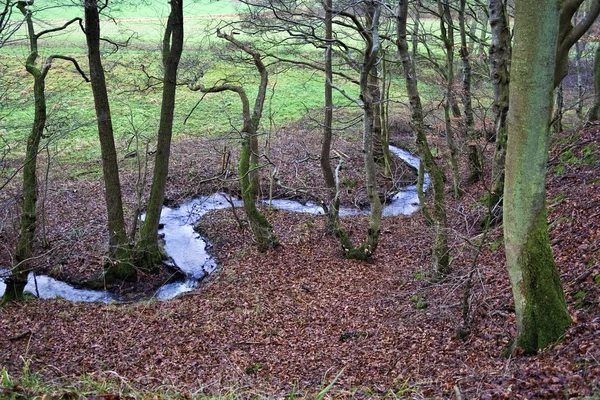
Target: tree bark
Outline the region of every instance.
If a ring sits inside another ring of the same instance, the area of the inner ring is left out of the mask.
[[[467,43],[466,20],[466,0],[460,0],[459,21],[461,44],[459,52],[463,67],[463,73],[461,99],[463,104],[464,114],[463,122],[464,126],[464,137],[469,140],[468,147],[468,162],[469,172],[468,183],[472,184],[479,181],[482,176],[483,161],[482,160],[482,152],[478,144],[478,138],[473,128],[474,123],[472,103],[471,83],[472,77],[470,57],[470,51]]]
[[[492,170],[492,177],[491,194],[488,205],[492,207],[496,205],[502,197],[504,190],[504,185],[507,132],[507,118],[509,107],[510,60],[511,56],[510,34],[507,11],[505,4],[502,0],[488,0],[489,21],[492,33],[492,38],[489,53],[491,78],[494,98],[493,109],[495,120],[493,137],[487,139],[495,139],[496,144]]]
[[[545,182],[553,97],[555,64],[560,6],[560,0],[541,2],[533,0],[522,0],[516,3],[515,20],[515,39],[511,75],[511,93],[508,120],[509,137],[507,142],[506,179],[504,195],[504,233],[507,263],[515,302],[517,333],[515,344],[527,353],[534,353],[560,337],[571,322],[566,306],[559,275],[553,257],[548,238]]]
[[[145,269],[153,269],[162,259],[162,255],[158,245],[158,227],[163,204],[167,178],[168,174],[174,112],[178,67],[182,52],[184,35],[183,8],[183,0],[170,0],[171,9],[164,35],[162,54],[164,70],[163,89],[160,120],[152,186],[145,220],[140,233],[140,240],[137,247],[138,264]]]
[[[600,120],[600,43],[596,49],[594,60],[594,88],[595,92],[594,99],[594,103],[589,113],[589,121],[596,121]]]
[[[30,48],[30,52],[25,65],[27,71],[34,79],[34,119],[30,133],[27,139],[25,162],[23,168],[22,201],[22,211],[19,230],[19,236],[15,253],[15,263],[8,278],[5,280],[6,288],[0,306],[14,300],[22,299],[30,269],[29,262],[33,254],[33,246],[37,224],[37,158],[47,119],[47,107],[45,93],[45,79],[50,69],[53,59],[57,57],[67,59],[74,62],[72,58],[50,55],[40,69],[37,65],[39,55],[38,48],[38,37],[50,32],[48,30],[35,34],[31,11],[25,7],[25,2],[18,2],[17,7],[24,16]],[[52,31],[63,29],[77,20],[73,19],[66,23],[60,28],[56,28]],[[80,72],[79,66],[75,64]]]
[[[360,96],[362,100],[363,114],[363,150],[366,179],[366,188],[371,210],[367,236],[360,247],[354,248],[346,235],[341,231],[342,247],[346,258],[365,260],[373,254],[377,247],[380,234],[382,211],[382,206],[379,196],[376,178],[376,167],[374,159],[374,150],[373,145],[375,106],[379,99],[373,97],[369,84],[370,75],[376,73],[378,54],[380,49],[379,24],[381,5],[378,1],[369,0],[365,2],[365,13],[366,23],[361,34],[366,45],[363,54],[362,64],[360,70]]]
[[[269,222],[256,206],[257,191],[256,180],[252,175],[258,176],[258,160],[258,149],[253,149],[261,119],[268,86],[268,72],[258,52],[234,38],[234,36],[217,30],[217,36],[226,40],[247,54],[251,56],[254,64],[260,75],[260,83],[253,110],[250,112],[250,104],[245,90],[240,86],[227,84],[206,88],[201,85],[192,89],[201,91],[205,93],[212,93],[226,91],[233,91],[239,95],[242,105],[243,125],[240,158],[238,169],[244,209],[255,240],[258,248],[262,252],[277,247],[279,243]]]
[[[337,235],[339,228],[339,199],[334,175],[330,160],[331,145],[333,136],[333,98],[332,94],[333,88],[332,47],[332,0],[326,0],[325,9],[325,39],[326,43],[325,58],[325,81],[324,85],[325,105],[324,122],[323,139],[321,148],[320,163],[323,176],[328,192],[328,205],[327,209],[328,219],[328,230]]]
[[[397,46],[403,69],[410,104],[412,125],[417,137],[416,142],[421,160],[431,177],[434,196],[434,204],[432,217],[435,234],[432,255],[433,271],[438,278],[450,273],[449,262],[449,254],[447,230],[447,222],[443,175],[430,150],[425,132],[423,111],[414,70],[414,66],[410,57],[406,35],[408,0],[399,0],[399,9],[397,19]]]
[[[454,82],[454,27],[450,10],[448,4],[442,4],[442,0],[438,0],[437,4],[440,17],[440,33],[442,41],[444,45],[446,56],[446,99],[444,107],[445,125],[445,131],[446,139],[450,152],[450,164],[453,182],[452,188],[456,198],[459,198],[462,194],[460,187],[460,177],[458,167],[458,150],[454,136],[454,131],[452,125],[451,110],[454,117],[456,118],[460,117],[460,111],[457,104],[453,88]]]
[[[584,18],[575,25],[573,25],[573,17],[580,7],[584,0],[564,0],[561,5],[562,6],[559,21],[558,46],[555,58],[556,67],[554,78],[554,84],[556,88],[568,73],[569,61],[569,52],[571,48],[589,29],[600,14],[600,0],[593,0],[590,5],[589,9]]]
[[[105,265],[105,280],[135,280],[137,275],[136,270],[131,262],[131,250],[129,246],[124,219],[121,189],[118,165],[110,107],[100,50],[100,27],[99,12],[97,0],[85,0],[85,31],[87,44],[91,83],[98,128],[98,132],[101,149],[103,175],[105,186],[105,198],[108,220],[109,242],[109,259]]]

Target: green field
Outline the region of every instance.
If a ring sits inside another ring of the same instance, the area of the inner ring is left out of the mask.
[[[230,58],[235,54],[215,34],[216,27],[237,21],[240,8],[235,2],[202,0],[188,3],[185,7],[186,41],[179,74],[182,85],[178,88],[174,129],[175,135],[218,137],[241,127],[241,108],[238,96],[231,93],[212,94],[202,97],[202,93],[190,91],[184,83],[196,76],[202,76],[201,81],[207,87],[227,80],[243,85],[250,96],[256,94],[258,78],[254,65]],[[108,13],[114,19],[104,19],[102,35],[116,42],[129,40],[128,46],[117,49],[108,43],[104,45],[104,65],[107,75],[115,135],[121,151],[126,152],[135,132],[151,142],[157,130],[161,99],[161,86],[156,79],[148,79],[141,66],[153,77],[162,76],[160,49],[168,3],[157,6],[148,2],[116,6]],[[94,108],[90,85],[81,78],[69,62],[57,60],[45,80],[49,114],[47,139],[58,156],[74,162],[99,158]],[[29,52],[24,28],[20,28],[10,44],[0,48],[0,71],[3,100],[0,106],[0,135],[10,149],[12,158],[21,156],[33,116],[33,80],[23,66]],[[270,64],[270,92],[263,116],[263,123],[270,119],[276,128],[291,124],[301,119],[309,111],[323,107],[323,74],[306,68],[295,68],[266,59]],[[42,37],[40,41],[41,60],[52,54],[73,56],[87,70],[85,38],[76,23],[70,29]],[[35,13],[37,32],[64,24],[68,19],[82,16],[80,7],[48,7]],[[294,47],[292,55],[286,49],[278,50],[280,56],[319,60],[324,50],[305,45]],[[406,105],[403,86],[395,73],[391,90],[391,116]],[[350,109],[352,113],[361,113],[356,104],[334,90],[334,101],[339,108]],[[336,78],[336,82],[351,97],[358,98],[358,86]],[[420,84],[425,98],[437,96],[439,89]],[[261,45],[252,36],[241,34],[238,39]]]

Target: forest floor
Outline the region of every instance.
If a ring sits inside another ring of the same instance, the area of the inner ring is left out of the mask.
[[[359,398],[404,396],[415,398],[581,398],[600,395],[600,150],[600,125],[559,135],[551,151],[548,181],[549,229],[553,249],[573,323],[561,340],[535,356],[501,357],[515,333],[514,307],[504,257],[501,226],[483,233],[478,222],[486,210],[477,201],[485,191],[482,183],[466,187],[460,201],[447,196],[451,229],[452,272],[443,282],[430,280],[431,231],[419,214],[384,218],[379,248],[369,263],[342,259],[339,240],[327,233],[324,217],[265,209],[282,246],[264,253],[257,252],[247,228],[239,228],[230,208],[212,212],[200,219],[199,230],[209,238],[220,268],[196,290],[169,301],[137,301],[124,304],[75,303],[62,300],[31,300],[6,306],[0,313],[0,364],[13,376],[23,375],[24,365],[46,382],[73,384],[86,375],[95,379],[114,378],[138,388],[176,387],[181,396],[197,393],[218,394],[237,392],[241,398],[313,396],[339,373],[330,395]],[[100,273],[105,242],[101,181],[91,177],[73,178],[73,171],[62,170],[53,180],[47,196],[47,234],[51,250],[38,249],[39,270],[72,282],[84,281]],[[223,173],[222,160],[227,158],[228,142],[207,142],[200,152],[196,139],[182,139],[176,143],[167,197],[170,204],[217,190],[237,190],[229,181],[205,179]],[[273,156],[282,180],[317,196],[322,195],[318,166],[318,139],[301,142],[299,128],[273,143]],[[339,137],[334,147],[346,161],[344,203],[364,204],[358,142]],[[344,229],[357,244],[366,235],[367,217],[343,218]],[[136,173],[132,163],[123,178],[127,206],[134,210]],[[10,263],[11,225],[4,223],[0,262]],[[139,284],[150,290],[169,273],[141,274]],[[399,162],[395,167],[398,182],[415,178],[411,170]],[[26,388],[7,388],[0,395],[30,394]],[[464,291],[471,274],[473,283],[466,304]],[[2,195],[6,203],[16,195],[7,188]],[[278,188],[276,194],[291,196],[292,192]],[[4,221],[10,221],[10,207],[5,207]],[[381,180],[391,192],[392,182]],[[470,332],[461,340],[456,332]],[[296,191],[293,197],[302,198],[304,192]],[[395,136],[404,145],[409,139]],[[124,292],[140,290],[123,287]]]

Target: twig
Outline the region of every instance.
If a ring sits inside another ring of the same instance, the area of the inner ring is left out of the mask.
[[[9,341],[14,341],[19,340],[29,335],[29,336],[34,334],[33,333],[32,331],[28,329],[27,331],[22,332],[22,333],[8,338]]]

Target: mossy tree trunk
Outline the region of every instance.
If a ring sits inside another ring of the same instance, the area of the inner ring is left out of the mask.
[[[6,288],[0,304],[5,304],[11,301],[23,298],[23,292],[27,282],[27,278],[30,268],[29,262],[33,254],[33,248],[37,223],[37,158],[41,141],[44,135],[47,119],[47,106],[45,92],[45,80],[54,59],[62,59],[72,62],[80,74],[88,81],[86,76],[73,58],[57,55],[50,55],[42,65],[38,65],[39,52],[38,47],[38,39],[44,35],[63,30],[80,19],[72,19],[60,27],[35,33],[34,24],[32,20],[32,13],[25,2],[18,2],[17,7],[24,16],[30,48],[30,52],[25,65],[27,71],[34,79],[34,118],[31,130],[27,140],[25,159],[23,168],[22,199],[22,206],[18,240],[15,253],[15,263],[8,278],[5,280]]]
[[[137,275],[131,257],[131,251],[126,232],[124,217],[117,156],[112,123],[112,119],[100,49],[100,31],[99,8],[97,0],[86,0],[84,5],[85,9],[85,31],[87,44],[91,83],[94,100],[102,158],[103,175],[105,186],[105,198],[108,220],[109,244],[109,259],[105,264],[105,279],[109,281],[116,280],[135,280]]]
[[[450,272],[449,261],[448,232],[443,175],[432,154],[427,141],[425,131],[423,110],[417,84],[417,80],[414,71],[414,65],[409,55],[406,30],[407,22],[408,0],[400,0],[397,18],[397,44],[400,60],[402,64],[411,110],[411,123],[417,137],[416,142],[423,165],[430,175],[434,194],[434,204],[431,219],[434,229],[434,240],[432,252],[432,261],[434,274],[438,277],[442,277]]]
[[[548,238],[545,182],[548,153],[549,136],[553,97],[555,64],[560,6],[560,0],[541,2],[533,0],[522,0],[516,3],[515,18],[515,44],[513,52],[510,89],[511,93],[508,121],[509,138],[507,144],[506,172],[504,198],[504,233],[507,263],[515,302],[517,333],[515,344],[527,353],[534,353],[560,337],[571,322],[566,306],[559,275],[553,257]]]
[[[370,206],[369,228],[366,238],[359,247],[354,247],[347,236],[342,231],[341,238],[343,251],[346,258],[365,260],[373,254],[377,247],[380,234],[382,211],[382,206],[379,196],[376,178],[376,165],[374,159],[374,119],[376,107],[379,98],[375,98],[369,86],[371,74],[376,74],[380,46],[379,29],[379,21],[381,10],[381,3],[371,0],[364,3],[365,24],[356,24],[365,43],[360,71],[360,97],[362,101],[363,113],[363,151],[366,179],[366,188]]]
[[[501,199],[504,191],[504,185],[507,132],[507,118],[509,106],[510,59],[511,55],[510,32],[508,22],[508,17],[505,2],[501,0],[488,0],[488,10],[492,36],[489,52],[490,72],[494,98],[493,109],[495,119],[493,136],[487,139],[495,139],[495,150],[492,169],[491,194],[488,205],[491,210]]]
[[[162,57],[164,69],[162,100],[152,185],[145,219],[141,229],[140,236],[136,251],[138,265],[145,269],[153,269],[161,261],[163,256],[158,244],[158,229],[164,198],[169,167],[171,143],[177,81],[177,73],[183,47],[184,33],[183,0],[170,0],[170,11],[163,39]]]
[[[259,251],[264,251],[278,246],[279,242],[269,222],[256,206],[258,174],[259,169],[258,160],[257,136],[268,87],[268,72],[260,54],[252,48],[236,39],[233,35],[217,30],[217,36],[229,42],[250,56],[260,75],[260,82],[253,110],[250,110],[250,104],[245,90],[240,86],[225,84],[206,88],[201,83],[191,87],[192,90],[198,90],[204,93],[216,93],[226,91],[233,91],[239,95],[242,105],[243,124],[240,157],[238,168],[243,205],[250,226]]]

